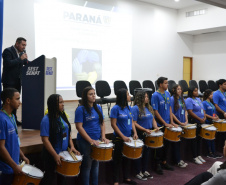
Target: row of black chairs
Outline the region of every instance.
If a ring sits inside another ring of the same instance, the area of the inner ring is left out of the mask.
[[[95,82],[95,85],[96,95],[101,98],[97,99],[97,103],[101,105],[102,107],[102,104],[107,104],[108,110],[108,115],[109,115],[111,104],[116,102],[116,98],[106,98],[111,94],[111,90],[110,86],[107,81],[102,80]],[[158,89],[157,81],[155,81],[155,87],[154,84],[151,80],[147,80],[143,81],[142,86],[141,85],[139,81],[135,80],[131,80],[129,83],[129,91],[132,96],[132,101],[133,101],[135,93],[135,89],[140,88],[148,88],[152,89],[153,93]],[[207,85],[207,81],[201,80],[199,82],[199,87],[198,84],[195,80],[190,80],[189,82],[189,86],[194,86],[199,89],[200,93],[199,96],[202,97],[202,93],[207,89],[211,89],[215,92],[218,88],[216,84],[213,80],[209,80]],[[79,98],[81,98],[83,89],[88,86],[91,86],[90,82],[86,81],[77,81],[76,86],[76,93]],[[113,86],[114,88],[114,94],[116,95],[118,90],[122,88],[128,89],[125,82],[120,80],[116,81],[115,81]],[[182,88],[184,93],[188,91],[188,85],[186,81],[185,80],[180,80],[178,83]],[[177,83],[174,80],[169,80],[168,83],[168,89],[170,93],[171,95],[173,86]],[[187,97],[186,93],[184,96]]]

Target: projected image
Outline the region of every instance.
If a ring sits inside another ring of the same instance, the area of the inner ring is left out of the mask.
[[[72,85],[75,85],[77,81],[81,80],[85,80],[89,81],[93,86],[97,80],[101,80],[102,78],[102,52],[98,50],[91,50],[79,49],[73,48],[72,51]]]

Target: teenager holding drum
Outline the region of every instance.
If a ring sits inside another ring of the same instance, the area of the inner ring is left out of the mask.
[[[172,110],[171,111],[170,99],[170,95],[168,91],[166,91],[168,88],[168,79],[164,77],[159,77],[157,81],[157,84],[159,88],[152,96],[151,103],[154,110],[155,117],[158,126],[164,126],[169,128],[178,127],[173,121]],[[161,149],[156,149],[156,154],[155,158],[157,162],[157,166],[156,171],[159,174],[163,174],[162,168],[166,169],[167,170],[175,170],[166,162],[167,156],[167,152],[169,148],[170,143],[168,140],[164,139],[164,147]]]
[[[132,113],[134,122],[137,129],[137,131],[138,137],[144,141],[145,141],[146,134],[147,135],[151,134],[152,131],[150,129],[154,128],[154,129],[158,130],[158,128],[155,119],[153,118],[154,112],[150,104],[149,103],[149,99],[148,94],[143,91],[138,91],[136,94],[134,102],[134,106],[132,108]],[[136,173],[136,177],[141,180],[147,180],[147,178],[153,178],[153,176],[148,172],[148,168],[150,156],[150,150],[151,148],[145,145],[143,149],[142,157],[136,160],[135,161]]]
[[[71,127],[69,122],[65,114],[64,109],[64,103],[63,99],[60,95],[56,94],[51,94],[53,95],[50,95],[47,101],[48,110],[48,114],[44,116],[41,122],[40,134],[44,146],[43,151],[43,155],[44,169],[45,173],[43,178],[40,184],[45,185],[51,185],[53,182],[55,175],[55,169],[57,165],[61,166],[61,160],[64,158],[58,154],[62,151],[67,151],[69,146],[70,148],[70,152],[73,152],[77,154],[81,154],[74,148],[74,145],[70,134],[71,130]],[[59,180],[58,179],[58,184],[62,184],[64,182],[59,182]]]
[[[113,177],[114,185],[118,185],[119,183],[119,175],[121,166],[123,166],[123,173],[124,178],[123,182],[127,184],[138,184],[134,181],[133,181],[129,178],[130,168],[130,161],[129,159],[124,157],[122,162],[122,154],[123,146],[124,142],[130,142],[130,138],[128,137],[132,136],[132,131],[133,133],[133,139],[137,141],[138,138],[135,126],[133,120],[131,111],[131,107],[127,105],[129,104],[127,103],[131,101],[131,97],[126,89],[120,89],[117,91],[116,106],[112,107],[110,116],[111,120],[111,125],[114,130],[114,135],[113,142],[115,145],[113,160]],[[123,165],[122,164],[123,161]]]
[[[182,92],[182,89],[180,85],[174,85],[173,90],[172,88],[171,105],[173,116],[175,122],[182,126],[186,126],[188,123],[187,116],[187,112],[185,107],[185,103]],[[185,168],[188,164],[181,160],[180,149],[180,142],[176,142],[173,144],[174,150],[173,150],[174,152],[175,160],[178,167]]]
[[[201,124],[205,123],[206,119],[206,117],[204,111],[203,105],[201,101],[198,97],[198,90],[196,87],[192,86],[190,86],[188,92],[188,97],[185,102],[187,111],[188,111],[189,119],[190,119],[189,122],[193,123],[197,123],[196,133],[196,137],[195,139],[191,139],[192,145],[192,151],[193,159],[196,164],[202,164],[205,162],[206,162],[200,155],[200,143],[201,137],[199,136],[201,128]]]
[[[101,107],[96,103],[96,99],[95,90],[91,87],[86,87],[83,91],[82,95],[82,99],[81,106],[78,107],[75,112],[75,122],[78,133],[76,142],[79,150],[83,156],[83,159],[81,169],[81,173],[83,185],[89,185],[90,178],[90,174],[91,174],[92,180],[92,185],[98,185],[99,163],[98,161],[92,159],[91,156],[91,146],[94,145],[99,145],[99,139],[105,143],[109,143],[109,141],[105,136],[105,126],[103,113]]]

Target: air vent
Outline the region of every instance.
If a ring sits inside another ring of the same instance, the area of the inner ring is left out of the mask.
[[[203,10],[198,10],[187,12],[186,13],[186,17],[190,17],[195,16],[203,15],[207,13],[207,9],[201,9]]]

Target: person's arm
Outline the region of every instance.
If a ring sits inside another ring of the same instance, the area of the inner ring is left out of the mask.
[[[15,160],[13,160],[5,147],[5,140],[0,140],[0,157],[2,161],[3,161],[10,166],[13,170],[15,174],[22,174],[22,168],[13,161]]]
[[[127,142],[131,141],[130,140],[128,137],[124,136],[120,130],[117,125],[117,118],[111,118],[111,125],[113,129],[116,133],[117,135],[123,139],[123,141]]]
[[[185,125],[188,124],[188,113],[186,109],[185,114],[185,124],[184,122]]]
[[[161,122],[163,126],[170,127],[172,127],[172,125],[166,123],[162,118],[158,111],[159,110],[154,110],[155,117]]]
[[[175,122],[182,126],[185,126],[185,124],[179,121],[176,116],[172,113],[173,119]]]
[[[27,59],[27,57],[26,53],[25,53],[19,57],[15,59],[12,58],[12,54],[10,50],[9,49],[5,49],[2,55],[3,61],[3,65],[9,67],[17,66],[17,65],[21,63],[24,64],[24,59]]]
[[[29,159],[25,156],[21,149],[20,150],[20,156],[23,161],[25,161],[26,164],[29,164],[30,163]]]
[[[151,130],[147,129],[146,129],[138,124],[136,120],[135,122],[133,119],[134,124],[136,128],[137,129],[146,133],[149,134],[151,133]]]
[[[105,131],[105,125],[104,120],[101,126],[100,124],[101,130],[101,138],[103,142],[108,144],[109,142],[110,141],[106,138]]]
[[[52,155],[54,159],[57,164],[57,165],[61,165],[61,159],[63,159],[63,157],[57,154],[50,142],[49,139],[49,137],[47,136],[41,136],[42,141],[44,146],[48,152]]]
[[[189,110],[187,110],[189,115],[193,117],[195,119],[200,121],[200,123],[205,123],[205,117],[202,119],[195,114],[190,108]]]
[[[133,137],[134,140],[138,139],[138,137],[135,125],[133,119],[132,120],[132,129],[134,134]]]
[[[74,152],[76,155],[80,155],[80,152],[75,149],[71,136],[69,137],[70,151],[70,152]]]
[[[226,112],[225,112],[216,104],[214,104],[216,108],[217,112],[218,112],[224,115],[224,118],[226,118]]]
[[[158,132],[159,129],[157,125],[157,123],[154,117],[153,120],[153,128],[157,130]]]
[[[170,124],[175,127],[176,127],[177,129],[178,125],[174,123],[173,118],[174,114],[172,113],[172,109],[170,105]],[[178,119],[178,121],[179,121],[179,120]],[[169,126],[168,125],[168,127],[169,127]]]

